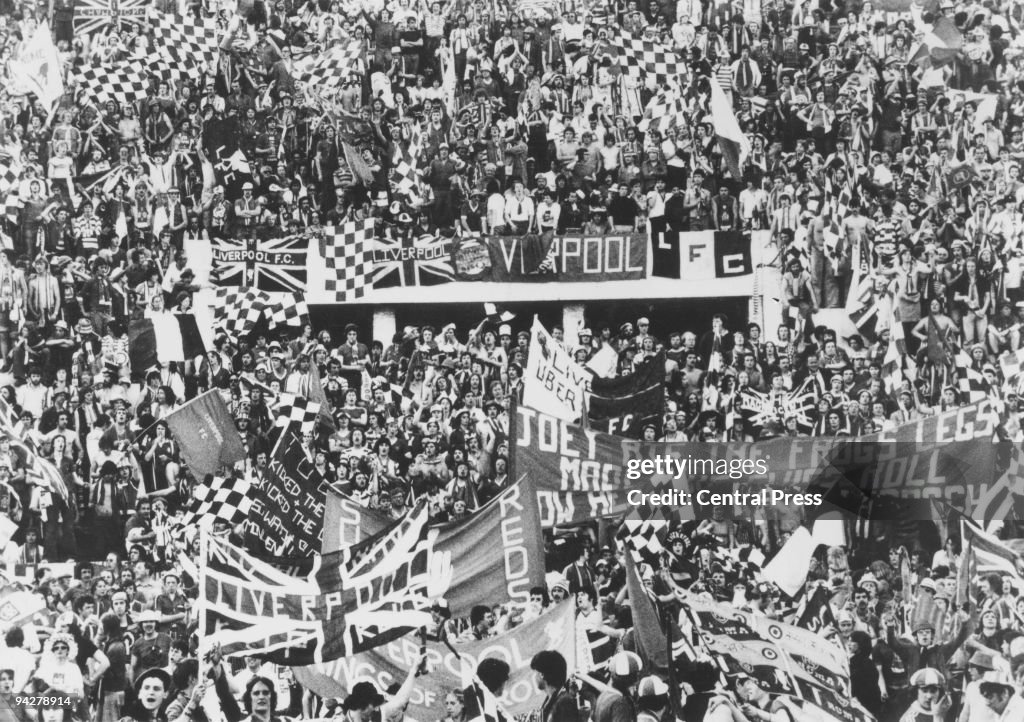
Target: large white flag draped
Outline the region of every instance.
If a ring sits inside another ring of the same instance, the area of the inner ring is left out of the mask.
[[[64,92],[62,68],[57,49],[53,42],[50,29],[47,23],[40,23],[31,37],[27,39],[21,47],[16,58],[9,62],[10,81],[9,92],[13,95],[34,94],[43,104],[49,112]]]

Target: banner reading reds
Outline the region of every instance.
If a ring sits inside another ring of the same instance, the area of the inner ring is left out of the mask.
[[[715,492],[759,490],[765,487],[803,493],[813,486],[835,506],[855,513],[879,494],[902,500],[922,500],[914,509],[931,518],[931,499],[953,502],[960,508],[970,508],[994,479],[996,447],[990,440],[995,427],[992,407],[986,401],[932,418],[916,421],[886,434],[843,440],[812,438],[783,438],[757,443],[645,443],[583,428],[519,405],[514,431],[517,477],[530,476],[537,485],[542,525],[548,527],[621,514],[629,510],[629,492],[674,489],[692,493],[712,487]],[[658,468],[643,464],[659,458],[665,462]]]

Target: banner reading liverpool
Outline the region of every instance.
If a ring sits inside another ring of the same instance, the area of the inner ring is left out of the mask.
[[[218,286],[241,286],[268,291],[305,292],[307,288],[307,261],[309,238],[300,234],[281,238],[261,240],[256,238],[240,239],[219,239],[213,242],[211,279]]]
[[[641,280],[646,277],[647,243],[645,236],[638,234],[593,236],[575,235],[554,236],[548,233],[519,236],[490,236],[484,239],[490,255],[491,275],[477,278],[497,282],[595,282],[615,280]]]
[[[146,14],[147,4],[144,0],[78,0],[73,3],[74,11],[74,28],[76,33],[83,35],[96,33],[112,26],[114,31],[120,31],[122,25],[126,27],[131,23],[141,23]]]
[[[398,638],[431,622],[428,610],[432,600],[447,593],[452,571],[445,555],[435,551],[436,530],[427,528],[428,510],[422,502],[391,529],[360,548],[358,556],[345,553],[316,565],[307,579],[290,576],[242,551],[228,540],[209,535],[203,537],[204,556],[199,565],[200,602],[204,611],[201,637],[206,644],[219,646],[225,656],[263,655],[270,661],[291,666],[314,664],[362,652]]]
[[[992,430],[986,421],[974,420],[977,410],[959,409],[962,427],[944,426],[949,431],[925,442],[915,440],[921,430],[908,425],[908,441],[882,441],[876,436],[825,444],[814,438],[787,438],[755,443],[647,443],[586,429],[520,405],[514,421],[516,475],[536,480],[542,524],[547,527],[624,514],[629,508],[628,493],[671,489],[693,493],[702,489],[758,494],[767,488],[782,493],[821,494],[824,502],[818,513],[834,509],[854,513],[869,513],[876,519],[886,498],[898,501],[889,510],[901,518],[932,518],[932,500],[944,500],[969,509],[994,481],[996,449],[990,436],[956,441],[963,434]],[[697,517],[708,514],[711,506],[694,506]]]
[[[466,519],[432,528],[439,532],[433,547],[450,559],[453,575],[446,598],[454,616],[467,616],[474,605],[485,599],[490,603],[511,602],[524,605],[528,600],[530,587],[544,584],[544,553],[537,499],[531,479],[512,486]],[[351,509],[348,498],[329,490],[327,497],[326,528],[323,541],[323,567],[332,568],[344,548],[380,532],[381,517],[368,511]],[[364,525],[359,539],[353,532],[351,521],[357,513]],[[341,530],[331,527],[334,520],[350,520]]]
[[[453,690],[466,688],[471,680],[465,676],[483,659],[494,658],[506,661],[512,669],[500,700],[503,710],[513,715],[527,714],[539,708],[544,700],[544,693],[537,688],[530,665],[533,656],[543,650],[559,651],[566,660],[570,677],[576,669],[575,623],[572,602],[566,601],[501,635],[479,641],[454,644],[453,648],[437,641],[428,642],[426,651],[429,674],[417,677],[407,714],[413,719],[430,720],[438,717],[446,695]],[[306,688],[325,698],[344,697],[355,682],[370,679],[381,689],[403,680],[418,658],[420,643],[418,636],[410,635],[365,653],[323,664],[293,669],[296,680]]]
[[[455,279],[452,265],[452,239],[431,234],[413,235],[409,229],[392,231],[388,236],[376,238],[371,245],[370,258],[371,277],[375,288],[383,288],[399,286],[428,286],[447,283]]]

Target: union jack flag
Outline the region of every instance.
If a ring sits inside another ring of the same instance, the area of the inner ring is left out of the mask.
[[[417,286],[437,285],[453,281],[455,277],[452,261],[452,239],[426,234],[416,237],[406,233],[396,237],[376,238],[371,251],[371,270],[374,287]]]
[[[77,34],[89,34],[99,32],[111,25],[117,25],[118,30],[130,23],[141,23],[144,19],[148,0],[76,0],[74,8],[74,29]]]
[[[306,237],[294,235],[281,238],[264,240],[252,239],[219,239],[214,243],[212,260],[213,270],[211,276],[217,286],[241,286],[269,291],[305,292],[307,281],[307,256],[309,241]]]

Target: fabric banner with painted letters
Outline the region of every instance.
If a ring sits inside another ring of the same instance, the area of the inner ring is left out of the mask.
[[[653,262],[652,271],[653,276],[692,281],[729,278],[738,280],[743,277],[752,277],[753,267],[751,251],[752,243],[752,233],[737,231],[715,231],[681,232],[668,229],[651,236]]]
[[[428,675],[417,677],[408,710],[408,717],[421,720],[445,718],[444,699],[448,692],[468,686],[470,680],[464,676],[467,670],[474,670],[481,659],[496,658],[510,664],[510,675],[503,696],[499,698],[502,708],[511,715],[526,714],[540,708],[545,694],[537,689],[530,666],[532,656],[543,650],[556,650],[566,658],[569,676],[577,669],[573,602],[565,601],[558,606],[502,635],[480,641],[454,644],[454,651],[441,642],[427,642]],[[371,680],[381,689],[403,681],[419,655],[420,641],[418,635],[410,635],[365,653],[325,664],[293,669],[296,680],[306,688],[325,698],[345,697],[356,681]]]
[[[597,378],[592,380],[588,397],[588,420],[590,428],[615,434],[620,434],[634,438],[641,438],[643,428],[649,424],[655,427],[657,436],[661,435],[664,406],[665,354],[663,350],[639,363],[632,374],[611,378]],[[524,403],[530,405],[524,398]]]
[[[446,598],[455,617],[467,616],[473,606],[485,600],[489,603],[510,602],[524,604],[528,601],[530,586],[544,584],[544,563],[543,542],[536,494],[531,492],[533,481],[527,480],[509,488],[465,520],[436,527],[438,534],[434,548],[449,556],[453,570],[453,577]],[[356,512],[347,504],[347,497],[328,491],[326,519],[328,524],[323,541],[323,552],[326,566],[330,566],[330,554],[342,548],[343,538],[351,541],[354,537],[350,527],[341,532],[329,526],[335,520],[344,519],[349,526]],[[378,515],[363,509],[359,514],[366,527],[360,530],[362,540],[380,531]]]
[[[329,487],[327,491],[324,518],[324,529],[322,539],[322,554],[343,550],[382,532],[395,523],[388,516],[362,505],[356,500]]]
[[[554,340],[535,315],[533,323],[531,340],[523,384],[523,404],[566,421],[579,421],[585,410],[584,396],[592,374],[574,362],[566,350]]]
[[[543,527],[621,515],[630,509],[627,493],[673,489],[692,493],[707,488],[716,491],[757,492],[766,487],[792,493],[821,493],[826,502],[808,517],[834,510],[881,515],[886,498],[898,502],[889,506],[893,513],[931,520],[934,500],[945,500],[961,508],[972,508],[979,497],[994,482],[996,447],[991,441],[992,425],[980,403],[976,408],[962,407],[947,418],[935,418],[909,424],[904,434],[897,430],[883,438],[877,435],[856,438],[847,443],[811,438],[787,438],[755,443],[644,443],[571,424],[520,405],[512,429],[516,476],[532,478],[537,485]],[[682,464],[684,470],[649,467],[658,457]],[[695,507],[698,517],[711,507]]]
[[[326,481],[316,472],[312,459],[308,457],[301,443],[297,424],[293,423],[282,433],[274,450],[263,478],[254,488],[251,512],[246,524],[251,547],[284,556],[310,557],[321,550],[320,538],[324,519]]]
[[[230,656],[264,655],[272,662],[293,666],[321,663],[375,648],[431,623],[428,608],[432,600],[447,594],[452,571],[447,555],[436,551],[437,530],[427,529],[428,511],[423,501],[386,533],[367,543],[358,556],[339,551],[339,557],[318,557],[319,563],[306,579],[292,577],[242,551],[229,541],[212,535],[203,538],[204,557],[199,564],[200,601],[204,610],[202,637]]]
[[[491,236],[484,239],[490,254],[490,275],[467,276],[467,280],[489,280],[495,282],[596,282],[616,280],[641,280],[646,277],[647,255],[647,241],[645,235],[635,234],[595,236],[573,235],[554,236],[544,234],[523,236]]]

